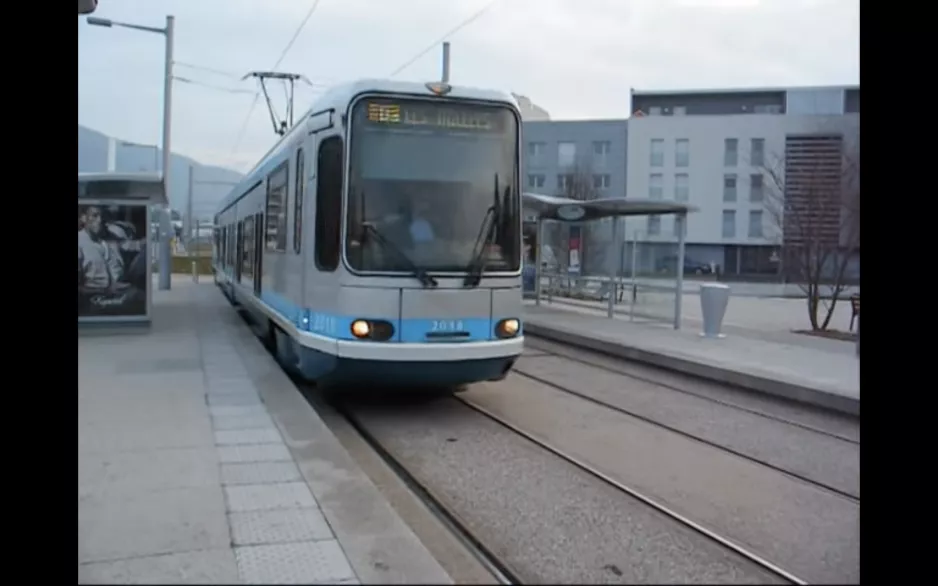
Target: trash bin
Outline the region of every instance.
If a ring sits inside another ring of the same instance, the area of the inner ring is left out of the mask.
[[[709,283],[700,285],[700,295],[703,323],[703,329],[701,336],[709,338],[721,338],[725,337],[720,331],[730,295],[730,287],[721,283]]]

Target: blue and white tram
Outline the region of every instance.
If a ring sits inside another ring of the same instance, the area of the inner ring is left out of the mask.
[[[520,176],[521,123],[517,105],[510,93],[446,85],[366,80],[331,89],[266,155],[221,204],[216,219],[215,280],[231,301],[246,310],[260,337],[273,346],[283,366],[319,384],[376,383],[399,386],[453,386],[505,377],[523,350],[521,264],[523,251]]]

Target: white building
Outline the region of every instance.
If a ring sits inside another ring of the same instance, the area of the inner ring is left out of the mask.
[[[828,154],[859,137],[859,86],[822,88],[670,91],[663,92],[633,91],[627,138],[627,197],[685,201],[700,209],[689,217],[686,236],[688,258],[698,263],[717,264],[727,274],[771,274],[778,271],[778,245],[783,237],[776,214],[770,208],[774,184],[770,170],[785,174],[785,152],[804,152],[804,145],[826,145]],[[674,219],[666,216],[629,220],[626,237],[639,241],[639,267],[649,268],[675,252]],[[626,265],[630,254],[626,244]]]
[[[546,110],[535,104],[526,96],[512,93],[518,103],[522,118],[523,121],[543,121],[550,120],[550,115]]]

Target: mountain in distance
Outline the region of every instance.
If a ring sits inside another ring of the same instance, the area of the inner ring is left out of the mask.
[[[194,215],[201,220],[210,221],[222,199],[227,195],[235,183],[242,179],[242,173],[221,167],[202,164],[188,157],[172,154],[170,164],[170,182],[168,194],[171,209],[185,214],[188,199],[189,165],[194,167],[193,204]],[[97,131],[78,125],[78,172],[107,172],[108,142],[110,137]],[[115,164],[117,172],[153,172],[158,169],[156,157],[162,157],[162,150],[147,146],[135,146],[118,138],[116,142],[116,159]]]

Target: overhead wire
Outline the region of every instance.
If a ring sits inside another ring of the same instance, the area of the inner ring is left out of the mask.
[[[204,82],[176,75],[174,75],[173,80],[184,83],[233,94],[251,94],[254,93],[250,90],[239,88],[230,88]]]
[[[431,51],[437,48],[439,44],[460,30],[464,28],[482,16],[496,4],[500,0],[493,0],[474,13],[447,32],[434,42],[411,58],[392,72],[388,77],[394,77],[422,57]]]
[[[318,7],[322,0],[315,0],[302,21],[297,28],[276,62],[271,69],[274,70],[279,66]],[[251,116],[260,98],[261,91],[256,91],[250,107],[239,131],[232,152],[232,156],[236,153],[246,132]]]

